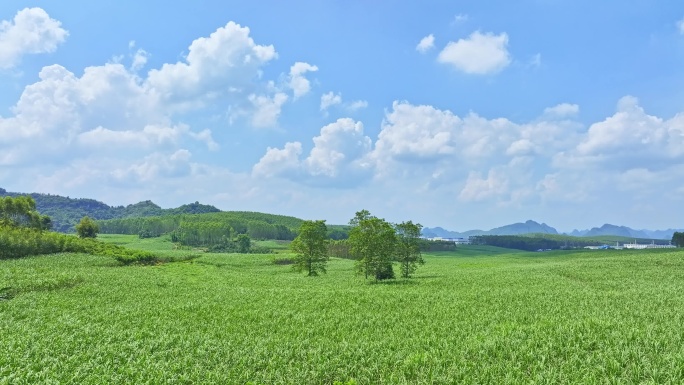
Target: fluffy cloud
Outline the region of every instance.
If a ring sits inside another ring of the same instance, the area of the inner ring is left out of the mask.
[[[133,56],[133,59],[130,67],[132,71],[138,71],[144,67],[145,66],[150,55],[149,53],[142,49],[138,49]]]
[[[154,69],[149,72],[146,84],[166,100],[179,102],[194,99],[199,96],[204,97],[212,96],[216,92],[232,91],[239,94],[249,93],[255,79],[260,77],[260,68],[278,56],[272,45],[257,45],[249,35],[250,29],[230,21],[223,27],[219,28],[208,37],[202,37],[193,41],[189,47],[189,51],[185,60],[172,64],[165,64],[159,69]]]
[[[342,105],[348,112],[353,113],[368,106],[368,102],[364,100],[358,100],[350,102],[343,102],[341,94],[334,94],[332,91],[327,93],[321,96],[320,110],[324,112],[328,112],[326,111],[333,106],[338,105]]]
[[[507,49],[508,41],[508,35],[504,33],[497,35],[490,33],[483,34],[478,31],[474,31],[467,39],[460,39],[456,42],[449,42],[443,50],[438,54],[438,61],[442,63],[448,64],[463,72],[470,74],[486,74],[497,73],[510,64],[511,60],[510,55]]]
[[[546,108],[544,111],[544,115],[550,117],[559,117],[557,118],[571,117],[579,113],[579,106],[575,104],[566,103],[562,103],[552,107]]]
[[[254,105],[255,111],[252,116],[251,122],[254,127],[263,128],[276,126],[278,118],[281,112],[282,106],[288,99],[288,97],[285,93],[277,92],[272,97],[251,95],[249,97],[250,102]]]
[[[25,8],[17,13],[12,21],[0,21],[0,69],[5,68],[10,68],[18,64],[22,57],[27,54],[34,54],[54,52],[59,44],[63,43],[68,35],[67,31],[61,27],[61,23],[57,20],[53,19],[41,8]]]
[[[684,160],[684,114],[679,114],[668,120],[646,114],[636,98],[627,95],[618,102],[617,112],[603,121],[592,124],[583,138],[576,147],[558,155],[554,164],[560,167],[584,167],[593,164],[616,169],[624,170],[646,164],[655,167],[661,168],[674,162]]]
[[[415,106],[408,103],[394,101],[392,111],[385,116],[376,146],[375,152],[382,157],[407,158],[412,159],[433,158],[456,153],[456,131],[461,124],[461,119],[448,111],[442,111],[430,106]]]
[[[425,53],[434,47],[434,36],[435,35],[431,34],[427,36],[423,38],[422,38],[416,47],[416,50],[421,53]]]
[[[364,135],[364,128],[362,123],[348,118],[343,118],[321,128],[320,135],[313,138],[314,145],[306,159],[300,159],[302,152],[302,144],[298,142],[286,143],[283,149],[269,148],[266,153],[253,168],[253,175],[258,176],[280,176],[292,179],[296,179],[308,184],[326,184],[336,182],[348,182],[356,185],[370,175],[371,165],[367,157],[371,149],[372,143],[371,139]]]
[[[318,71],[318,67],[304,62],[297,62],[290,67],[289,82],[289,86],[293,91],[295,100],[309,92],[311,88],[310,82],[304,75],[308,72],[313,72]]]
[[[677,27],[679,31],[679,33],[684,35],[684,18],[683,18],[677,22]]]
[[[141,128],[152,122],[159,122],[163,123],[167,121],[154,96],[146,92],[136,77],[119,64],[107,64],[99,67],[87,67],[80,79],[60,65],[44,66],[39,75],[39,81],[26,87],[19,100],[13,108],[14,116],[6,119],[0,118],[0,131],[4,141],[32,138],[47,139],[59,137],[68,143],[81,132],[101,127],[117,130],[124,130],[133,127]]]
[[[320,109],[321,111],[325,111],[332,106],[337,105],[342,103],[342,99],[340,94],[335,94],[331,91],[321,96]]]
[[[353,112],[368,107],[368,102],[364,100],[358,100],[348,103],[347,108],[350,112]]]

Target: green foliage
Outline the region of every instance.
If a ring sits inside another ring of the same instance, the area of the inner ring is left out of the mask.
[[[248,234],[251,239],[260,240],[270,239],[279,240],[292,240],[296,235],[296,229],[301,225],[302,220],[296,218],[269,214],[246,212],[221,212],[215,213],[184,215],[170,215],[158,217],[148,217],[113,219],[99,222],[102,232],[106,234],[139,234],[143,232],[148,232],[153,236],[157,236],[167,233],[174,233],[177,238],[186,237],[182,242],[189,245],[200,247],[207,247],[216,245],[223,235],[233,237],[237,234]]]
[[[673,235],[671,242],[676,246],[679,247],[684,247],[684,232],[675,232]]]
[[[351,259],[357,259],[356,256],[351,253],[351,248],[349,243],[346,239],[344,240],[331,240],[328,244],[328,255],[332,257],[338,258]]]
[[[52,225],[51,219],[46,216],[41,216],[36,210],[36,205],[34,200],[29,196],[19,196],[15,198],[9,197],[0,198],[0,226],[15,227],[24,227],[39,230],[49,230]]]
[[[402,278],[410,278],[412,274],[416,271],[418,264],[424,264],[425,262],[421,255],[420,244],[420,238],[422,227],[420,224],[414,224],[411,220],[394,225],[397,236],[397,245],[396,250],[397,256],[397,260],[400,264],[400,269]]]
[[[92,238],[78,238],[74,236],[52,232],[20,227],[10,228],[12,227],[0,227],[0,259],[13,259],[36,255],[53,254],[65,252],[78,252],[111,257],[123,264],[153,264],[173,260],[162,258],[153,252],[134,250],[108,243],[98,241]]]
[[[478,236],[471,236],[470,239],[473,244],[494,246],[506,248],[518,249],[528,251],[534,251],[540,249],[558,249],[564,246],[564,242],[544,237],[513,236],[491,235],[482,235]]]
[[[420,239],[419,242],[419,246],[421,251],[428,252],[451,251],[455,251],[457,248],[454,242],[452,241],[439,240],[433,241],[432,240]]]
[[[68,254],[0,261],[0,341],[0,384],[247,384],[379,384],[674,384],[681,383],[684,309],[684,250],[661,250],[528,253],[488,255],[501,250],[490,246],[459,246],[458,251],[423,255],[427,262],[416,274],[416,279],[373,285],[359,285],[362,280],[351,275],[355,261],[331,258],[325,280],[308,279],[272,263],[273,256],[205,254],[189,263],[173,263],[147,268],[116,267],[112,260],[96,255]],[[141,239],[136,236],[106,238],[138,248],[160,246],[155,254],[170,252],[171,243],[163,238]]]
[[[251,240],[249,236],[245,234],[239,234],[236,239],[237,248],[239,253],[248,253],[251,247]]]
[[[358,256],[357,264],[357,272],[364,275],[366,278],[373,277],[377,280],[394,279],[394,272],[392,266],[393,257],[397,240],[395,231],[391,224],[382,219],[373,216],[366,210],[362,210],[350,221],[351,229],[348,241],[350,246],[350,250],[352,254]]]
[[[328,254],[328,246],[329,240],[327,236],[327,228],[324,220],[318,220],[316,221],[304,221],[299,229],[299,234],[292,242],[290,246],[292,250],[296,255],[294,269],[299,272],[304,271],[310,276],[316,276],[320,273],[326,273],[326,268],[329,257]]]
[[[124,218],[189,214],[220,212],[220,210],[213,206],[200,204],[199,202],[188,204],[172,209],[163,209],[149,200],[126,206],[110,206],[104,203],[91,199],[77,199],[55,195],[34,193],[30,194],[24,194],[12,193],[2,190],[0,195],[15,197],[23,195],[30,195],[36,203],[36,209],[42,213],[52,218],[53,224],[52,230],[67,233],[75,231],[75,226],[83,216],[88,216],[96,220],[105,220],[119,218]]]
[[[100,230],[97,223],[87,216],[84,216],[81,220],[76,226],[76,231],[77,235],[81,238],[96,238]]]

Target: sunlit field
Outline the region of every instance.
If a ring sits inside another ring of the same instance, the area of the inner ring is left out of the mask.
[[[413,279],[376,283],[354,275],[353,260],[332,259],[326,275],[312,278],[292,272],[290,266],[273,264],[274,255],[203,254],[197,259],[151,266],[121,266],[111,258],[74,254],[64,254],[0,261],[0,384],[127,384],[331,384],[335,382],[364,384],[539,383],[682,383],[684,372],[684,252],[666,250],[516,253],[504,249],[468,247],[455,252],[430,254]],[[141,249],[175,254],[171,243],[161,238],[139,240],[134,236],[105,236],[104,240]]]

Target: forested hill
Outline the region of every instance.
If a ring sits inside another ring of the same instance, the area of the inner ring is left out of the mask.
[[[99,220],[139,217],[162,216],[182,214],[195,214],[221,212],[215,206],[199,204],[199,202],[183,205],[177,208],[164,209],[149,200],[126,206],[110,206],[102,202],[93,199],[73,198],[56,195],[36,193],[22,193],[8,192],[0,187],[0,197],[5,196],[15,197],[22,195],[28,195],[35,199],[37,211],[52,218],[53,230],[61,232],[73,232],[75,226],[83,216],[87,216]]]
[[[259,239],[293,240],[303,220],[295,217],[253,212],[228,211],[224,212],[189,215],[185,214],[173,215],[123,218],[98,221],[101,232],[107,234],[137,234],[143,237],[155,237],[164,234],[173,233],[177,236],[194,237],[208,237],[218,239],[225,235],[229,239],[233,236],[239,234],[247,234],[250,238]]]

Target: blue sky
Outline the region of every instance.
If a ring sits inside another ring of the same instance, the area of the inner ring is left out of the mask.
[[[149,198],[167,208],[197,200],[227,210],[251,210],[345,223],[361,208],[392,221],[412,220],[455,230],[493,227],[534,218],[565,231],[611,223],[640,228],[682,228],[684,184],[684,3],[677,1],[642,1],[602,2],[561,0],[468,2],[267,1],[257,2],[203,1],[170,5],[162,1],[36,2],[5,0],[0,5],[0,187],[10,191],[41,192],[95,198],[110,204],[128,204]]]

